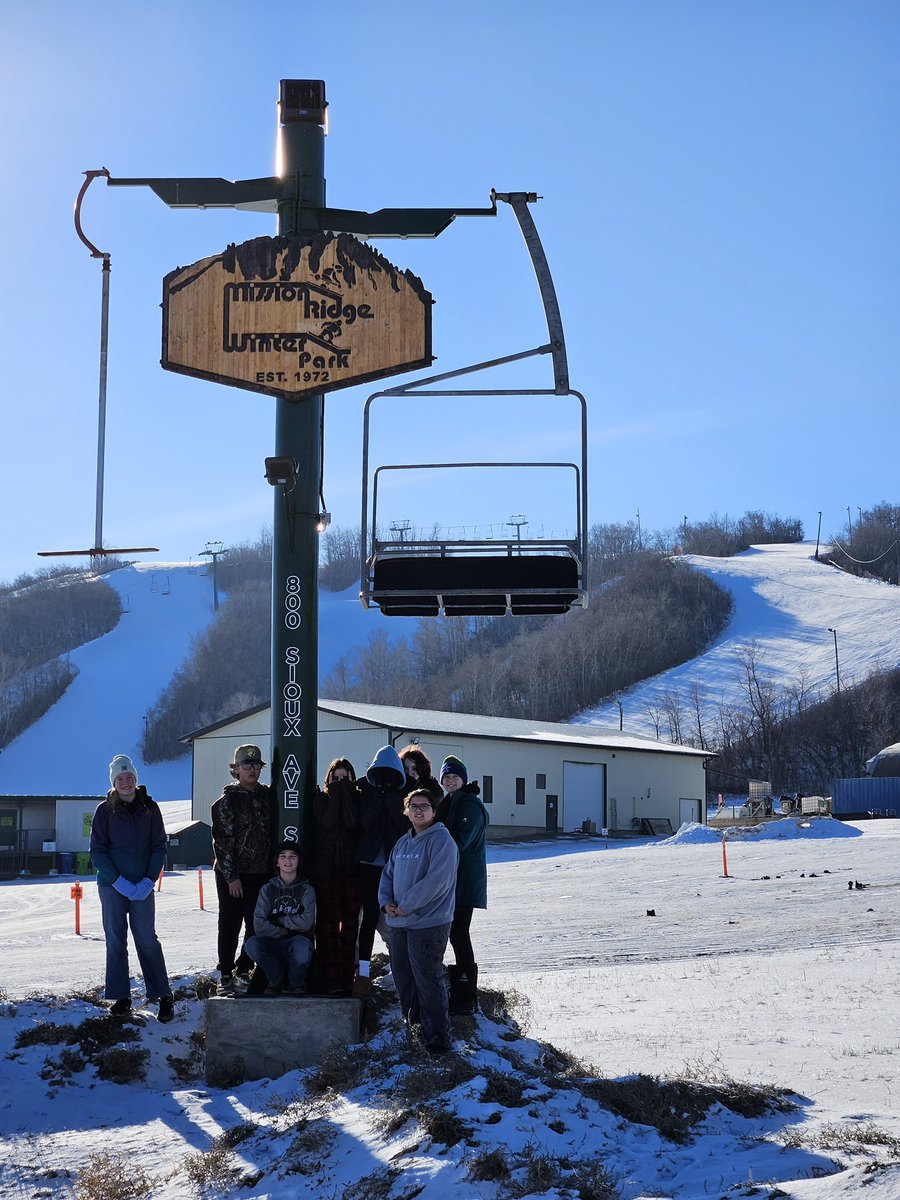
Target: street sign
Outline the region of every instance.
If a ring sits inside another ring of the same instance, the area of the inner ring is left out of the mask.
[[[296,399],[431,365],[431,296],[416,276],[394,266],[375,249],[351,235],[316,233],[300,237],[259,237],[166,275],[163,285],[163,331],[161,364],[165,369],[276,396]]]

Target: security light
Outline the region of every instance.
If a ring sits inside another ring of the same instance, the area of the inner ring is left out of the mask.
[[[269,484],[273,486],[283,485],[289,492],[297,484],[297,461],[290,457],[265,457],[265,476]]]

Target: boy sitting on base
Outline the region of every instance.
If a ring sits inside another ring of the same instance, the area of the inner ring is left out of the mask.
[[[313,952],[313,932],[315,921],[315,894],[311,884],[299,873],[300,861],[298,846],[295,842],[285,841],[278,846],[276,861],[277,875],[261,888],[254,914],[254,934],[245,944],[246,953],[264,970],[268,985],[265,994],[274,995],[287,992],[293,995],[305,995],[307,971]]]

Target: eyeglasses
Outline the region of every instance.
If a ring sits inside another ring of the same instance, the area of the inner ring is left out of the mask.
[[[423,813],[431,810],[432,806],[426,802],[422,804],[410,804],[408,808],[410,812]]]
[[[250,760],[243,760],[239,765],[242,767],[259,770],[263,769],[261,762]]]

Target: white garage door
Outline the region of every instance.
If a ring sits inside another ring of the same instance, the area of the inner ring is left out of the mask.
[[[563,800],[562,827],[565,832],[580,830],[585,820],[594,821],[598,830],[606,826],[606,764],[595,764],[564,762],[563,767]]]

